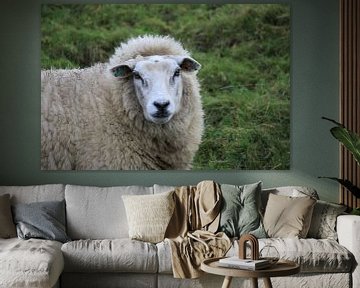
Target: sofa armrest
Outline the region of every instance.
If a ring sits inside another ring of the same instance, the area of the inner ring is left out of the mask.
[[[345,247],[354,255],[356,263],[352,275],[353,283],[353,287],[360,287],[360,216],[352,215],[342,215],[337,217],[337,231],[339,244]]]

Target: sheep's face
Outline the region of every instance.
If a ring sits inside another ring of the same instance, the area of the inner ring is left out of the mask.
[[[194,71],[200,69],[200,64],[190,57],[176,56],[167,56],[155,56],[143,57],[128,61],[127,63],[117,66],[111,69],[114,76],[122,78],[131,77],[134,85],[136,96],[143,110],[145,119],[156,124],[164,124],[170,121],[175,114],[181,109],[181,100],[183,89],[181,73]]]

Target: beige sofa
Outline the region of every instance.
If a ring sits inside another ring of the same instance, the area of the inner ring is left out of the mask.
[[[57,184],[55,185],[24,186],[0,186],[0,195],[10,194],[12,204],[46,201],[59,201],[65,199],[66,207],[67,235],[73,240],[64,244],[54,241],[36,239],[22,240],[17,238],[0,239],[0,288],[21,287],[74,287],[79,288],[104,287],[108,288],[115,287],[205,287],[221,287],[222,277],[207,274],[197,279],[174,279],[172,275],[171,252],[169,245],[165,241],[155,244],[128,239],[128,225],[122,195],[138,195],[159,193],[172,189],[170,187],[155,185],[151,187],[133,186],[106,187],[106,188]],[[301,266],[301,273],[294,276],[273,278],[273,287],[355,287],[360,287],[360,271],[357,264],[360,260],[360,216],[342,215],[337,218],[338,241],[327,239],[314,239],[274,238],[260,239],[260,247],[270,244],[276,247],[281,257],[297,261]],[[288,187],[262,191],[264,205],[269,192],[286,195],[293,195],[293,189]],[[233,288],[241,284],[250,287],[250,281],[242,279],[234,279]],[[228,255],[236,255],[238,242],[234,242],[233,247],[229,250]]]

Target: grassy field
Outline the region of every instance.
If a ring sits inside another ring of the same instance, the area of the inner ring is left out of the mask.
[[[223,5],[191,4],[91,4],[86,5],[42,5],[41,42],[41,63],[43,70],[51,67],[62,68],[87,67],[97,62],[105,62],[119,43],[131,37],[146,34],[170,35],[182,42],[186,49],[192,52],[192,56],[202,64],[202,68],[198,74],[202,88],[202,99],[205,112],[205,131],[202,143],[194,161],[194,169],[249,169],[254,170],[289,169],[290,161],[290,10],[288,5],[272,4],[227,4]]]

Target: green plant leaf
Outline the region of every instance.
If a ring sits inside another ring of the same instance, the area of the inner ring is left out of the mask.
[[[332,122],[336,124],[337,126],[338,127],[334,127],[330,130],[333,136],[345,146],[352,154],[359,165],[360,165],[360,136],[353,132],[349,130],[343,125],[331,119],[325,117],[321,117],[324,119]]]
[[[360,136],[355,133],[343,127],[335,127],[330,130],[333,136],[341,142],[353,155],[355,159],[358,163],[360,166]]]
[[[352,193],[356,198],[360,198],[360,188],[354,185],[351,181],[344,179],[342,179],[334,177],[317,177],[320,178],[325,178],[330,179],[336,181],[342,185]]]

